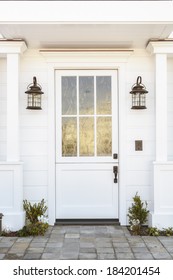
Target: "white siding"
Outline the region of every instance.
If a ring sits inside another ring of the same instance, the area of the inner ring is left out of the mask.
[[[38,202],[43,198],[47,201],[48,175],[48,165],[47,161],[48,153],[47,141],[48,137],[47,132],[47,121],[48,117],[47,112],[47,66],[44,60],[40,54],[38,50],[29,50],[21,57],[21,61],[20,88],[20,147],[21,159],[24,163],[24,198],[32,202]],[[27,95],[25,94],[28,84],[33,83],[33,76],[37,76],[37,81],[42,87],[44,94],[42,97],[42,110],[35,111],[33,110],[26,110],[27,104]]]
[[[154,57],[149,55],[145,50],[136,50],[127,63],[126,87],[127,97],[126,104],[121,104],[121,106],[126,106],[126,127],[127,131],[125,140],[126,145],[124,148],[126,151],[126,178],[126,211],[131,204],[132,198],[137,191],[143,200],[147,200],[151,210],[152,208],[153,167],[153,162],[155,159],[155,90]],[[43,198],[46,200],[48,199],[48,157],[49,152],[48,141],[48,97],[47,93],[48,83],[48,79],[47,64],[37,50],[29,50],[21,57],[20,78],[20,148],[21,159],[24,163],[24,197],[32,202],[39,201]],[[6,66],[5,59],[0,59],[0,161],[5,160],[6,132]],[[168,59],[168,159],[173,160],[173,74],[173,59]],[[149,92],[146,97],[147,110],[131,110],[131,96],[129,93],[132,85],[136,82],[137,76],[141,76],[144,84]],[[27,97],[25,93],[28,84],[32,82],[33,76],[37,76],[37,80],[45,94],[42,97],[42,106],[43,110],[38,111],[26,110],[27,102]],[[135,151],[135,140],[143,140],[143,151]]]
[[[152,207],[151,202],[152,197],[151,197],[153,181],[153,164],[152,164],[155,159],[155,123],[154,80],[154,58],[144,51],[140,50],[136,50],[133,56],[129,59],[127,67],[127,85],[126,83],[128,101],[126,110],[127,114],[127,137],[126,141],[127,145],[126,147],[127,151],[127,175],[126,202],[126,209],[127,211],[132,202],[132,198],[137,191],[140,196],[142,200],[146,200],[148,203],[148,207],[151,208]],[[131,86],[135,83],[138,76],[142,76],[142,82],[146,87],[149,93],[146,96],[146,105],[147,109],[143,110],[131,110],[131,96],[129,93]],[[143,140],[143,151],[135,151],[135,140]]]

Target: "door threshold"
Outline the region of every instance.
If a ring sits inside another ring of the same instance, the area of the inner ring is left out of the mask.
[[[120,219],[56,219],[55,224],[56,225],[120,225],[119,220]]]

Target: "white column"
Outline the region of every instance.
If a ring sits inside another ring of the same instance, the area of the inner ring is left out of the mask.
[[[153,201],[152,210],[149,215],[149,226],[156,227],[161,229],[173,226],[172,225],[173,217],[173,199],[172,201],[173,193],[173,162],[169,162],[167,158],[167,97],[167,55],[173,55],[173,42],[165,40],[162,41],[152,41],[148,44],[147,49],[149,52],[155,55],[155,66],[156,84],[155,82],[156,90],[156,151],[156,159],[154,163],[153,170]]]
[[[167,54],[156,54],[155,56],[156,68],[156,118],[156,162],[163,162],[167,161]]]
[[[19,161],[20,157],[19,156],[19,104],[18,106],[19,100],[19,55],[20,54],[17,53],[13,54],[7,54],[7,162],[13,162]]]
[[[26,49],[26,45],[24,41],[16,40],[18,41],[9,41],[4,40],[0,42],[0,53],[7,57],[7,121],[6,125],[7,135],[6,146],[7,144],[6,161],[0,163],[0,181],[2,184],[1,188],[0,203],[0,212],[4,214],[2,228],[6,228],[8,227],[13,230],[18,230],[22,228],[25,222],[25,213],[23,210],[23,165],[20,161],[19,148],[19,85],[19,55],[23,53]]]

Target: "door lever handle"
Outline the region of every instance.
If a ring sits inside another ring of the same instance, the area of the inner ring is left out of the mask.
[[[118,181],[118,177],[117,179],[118,173],[118,166],[113,166],[113,171],[115,178],[114,179],[114,183],[117,183]]]

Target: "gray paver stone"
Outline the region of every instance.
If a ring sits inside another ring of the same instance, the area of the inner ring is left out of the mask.
[[[48,242],[46,245],[46,249],[48,247],[57,248],[61,248],[63,246],[63,242],[59,242],[55,243],[52,242]]]
[[[25,260],[36,260],[41,258],[41,254],[37,253],[26,253],[24,257]]]
[[[114,248],[119,247],[117,248],[122,247],[128,247],[126,248],[131,247],[128,245],[130,244],[126,242],[124,243],[113,242],[113,247],[116,247]]]
[[[143,253],[145,255],[147,253],[149,253],[148,249],[145,247],[131,247],[131,248],[134,253]]]
[[[135,258],[139,260],[149,260],[153,259],[153,258],[152,254],[148,253],[144,253],[136,252],[138,253],[134,253]]]
[[[114,254],[114,252],[113,248],[106,248],[102,247],[104,248],[97,248],[97,253],[107,253]]]
[[[79,255],[79,259],[82,260],[86,260],[89,259],[87,260],[93,259],[97,259],[97,257],[96,253],[80,253]]]
[[[86,248],[80,248],[79,252],[82,253],[96,253],[96,249],[94,248],[90,248],[84,247]]]
[[[85,242],[80,242],[80,247],[83,248],[94,248],[95,247],[93,243]]]
[[[117,246],[115,249],[114,247],[114,251],[118,253],[132,253],[132,252],[130,247],[120,247],[118,248]]]
[[[130,259],[128,260],[133,259],[134,259],[134,257],[133,253],[116,253],[117,259],[125,260],[126,259]]]
[[[62,252],[61,251],[61,248],[56,247],[52,248],[54,247],[47,247],[44,249],[44,253],[55,253],[53,254],[58,253]]]
[[[154,253],[152,254],[154,258],[155,259],[159,260],[160,258],[160,260],[167,259],[172,259],[171,255],[167,253],[163,253],[157,252],[159,253]]]
[[[116,254],[98,254],[98,259],[101,260],[113,260],[118,258],[114,255]]]
[[[45,248],[28,248],[27,251],[27,253],[43,253],[44,249]]]
[[[41,259],[46,260],[59,260],[60,258],[60,253],[56,252],[57,253],[43,253],[41,257]]]
[[[78,253],[63,253],[60,255],[60,259],[63,260],[77,260],[78,258]]]

